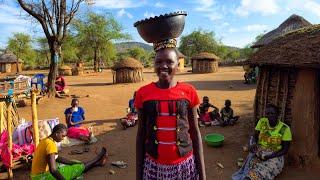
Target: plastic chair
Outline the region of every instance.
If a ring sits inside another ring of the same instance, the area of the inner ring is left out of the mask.
[[[33,76],[31,80],[31,88],[35,88],[34,87],[37,89],[43,91],[41,92],[45,91],[46,88],[44,82],[45,75],[43,74],[37,74]]]

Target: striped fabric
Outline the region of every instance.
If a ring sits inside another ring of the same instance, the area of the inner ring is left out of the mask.
[[[143,177],[144,180],[198,180],[199,176],[197,172],[195,163],[193,155],[188,158],[180,163],[172,165],[160,164],[151,159],[150,157],[146,156],[144,164]]]

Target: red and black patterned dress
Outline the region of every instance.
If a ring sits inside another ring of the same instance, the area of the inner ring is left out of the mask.
[[[152,156],[146,152],[143,171],[143,179],[181,179],[185,180],[198,179],[199,176],[195,165],[193,152],[192,150],[182,156],[180,155],[178,147],[180,143],[177,138],[177,131],[179,131],[177,124],[177,114],[175,113],[177,109],[176,102],[182,100],[188,101],[188,108],[189,112],[194,107],[199,104],[199,99],[194,87],[186,83],[178,82],[176,86],[168,89],[161,89],[157,87],[155,83],[151,83],[141,88],[137,92],[135,102],[135,107],[143,110],[144,106],[143,104],[148,101],[157,101],[157,115],[155,124],[152,128],[156,131],[155,143],[157,144],[157,158],[152,157]],[[188,134],[189,138],[190,138],[189,132]]]

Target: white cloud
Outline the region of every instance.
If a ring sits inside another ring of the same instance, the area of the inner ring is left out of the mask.
[[[257,24],[254,24],[246,26],[246,28],[245,29],[250,32],[263,31],[268,29],[269,27],[267,25]]]
[[[216,4],[215,0],[199,0],[196,2],[198,5],[199,6],[195,9],[198,11],[200,11],[205,12],[210,11],[212,10],[212,6]]]
[[[31,23],[31,22],[24,17],[22,17],[26,14],[19,8],[13,5],[5,4],[0,4],[0,28],[1,30],[0,43],[2,47],[6,45],[7,42],[9,37],[10,37],[15,33],[19,32],[26,33],[31,30],[29,27]]]
[[[159,2],[158,1],[155,5],[155,7],[157,7],[162,8],[166,6],[162,3],[160,2]]]
[[[205,15],[207,17],[211,20],[213,21],[218,20],[223,18],[223,16],[221,14],[217,13],[213,13]]]
[[[151,12],[151,13],[147,11],[144,13],[144,17],[148,18],[151,17],[155,17],[155,14]]]
[[[305,1],[298,0],[286,0],[284,5],[284,9],[289,12],[292,13],[299,14],[297,15],[308,14],[308,13],[310,14],[317,15],[315,16],[320,17],[320,3],[319,1],[317,2],[313,0],[303,0]]]
[[[236,27],[231,27],[226,31],[229,33],[234,33],[243,32],[241,33],[248,32],[253,32],[257,33],[258,32],[262,32],[269,29],[269,26],[261,24],[250,24],[252,25],[248,25],[243,27],[239,27],[235,28]]]
[[[195,2],[194,3],[196,7],[195,10],[203,13],[203,15],[212,21],[214,21],[218,20],[223,19],[225,12],[225,11],[224,7],[217,4],[215,0],[199,0]]]
[[[224,22],[221,26],[221,27],[225,27],[231,25],[227,22]]]
[[[237,28],[229,28],[228,31],[230,33],[234,33],[239,31],[239,29]]]
[[[146,4],[146,0],[136,0],[138,1],[130,0],[95,0],[95,2],[94,6],[98,6],[103,7],[109,9],[116,9],[129,8],[133,8],[142,6]]]
[[[320,17],[320,3],[319,3],[312,1],[308,0],[310,1],[306,1],[303,7],[307,10],[306,11],[312,12],[313,13],[319,17]]]
[[[13,25],[22,24],[26,23],[26,19],[25,21],[20,14],[20,10],[21,9],[17,8],[2,4],[1,6],[0,4],[0,24],[4,24],[8,25],[9,24]]]
[[[261,1],[251,0],[241,0],[241,4],[237,9],[236,7],[235,13],[241,16],[247,16],[252,13],[260,13],[265,16],[268,15],[277,14],[275,13],[279,12],[280,8],[277,3],[276,0]]]
[[[130,19],[134,18],[132,17],[134,16],[130,13],[127,13],[127,17]]]
[[[117,12],[117,16],[122,17],[124,14],[125,16],[125,12],[126,13],[124,9],[121,9],[121,10]]]
[[[129,13],[124,10],[126,9],[121,9],[121,10],[117,12],[117,16],[120,17],[126,16],[130,19],[134,18],[133,17],[132,14]]]
[[[249,35],[244,35],[238,36],[240,35],[230,36],[225,36],[222,40],[222,42],[226,45],[233,46],[241,48],[243,48],[247,45],[251,43],[255,40],[255,36],[251,34]]]

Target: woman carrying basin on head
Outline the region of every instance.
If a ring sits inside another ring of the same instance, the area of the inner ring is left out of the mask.
[[[174,76],[178,68],[178,54],[176,48],[176,39],[161,39],[154,44],[154,49],[156,53],[154,61],[154,65],[158,80],[140,88],[137,92],[135,102],[135,106],[138,110],[139,115],[136,148],[136,170],[137,180],[144,179],[178,179],[182,180],[205,179],[205,173],[202,143],[200,132],[198,127],[197,110],[199,103],[199,99],[196,91],[194,87],[186,83],[176,81]],[[162,22],[166,18],[172,18],[187,15],[178,13],[176,14],[166,15],[161,18],[154,18],[152,23]]]

